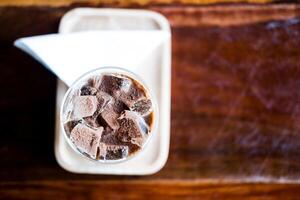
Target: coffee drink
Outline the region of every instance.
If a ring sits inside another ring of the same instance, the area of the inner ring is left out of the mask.
[[[67,95],[66,99],[63,106],[63,128],[68,140],[80,153],[94,160],[106,161],[113,160],[122,160],[131,156],[143,148],[151,133],[153,128],[154,115],[153,102],[147,89],[137,80],[124,74],[116,73],[102,73],[100,74],[94,74],[83,80],[81,80],[77,87],[71,88],[71,90]]]

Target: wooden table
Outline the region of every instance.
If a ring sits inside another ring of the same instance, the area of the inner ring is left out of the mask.
[[[224,4],[205,6],[200,6],[193,4],[127,4],[121,6],[143,8],[160,12],[168,18],[172,27],[172,91],[171,142],[169,158],[165,167],[157,174],[143,177],[130,176],[79,175],[66,172],[56,164],[54,153],[54,120],[56,77],[27,55],[12,46],[13,41],[20,37],[51,33],[57,32],[59,20],[64,13],[74,7],[93,5],[101,8],[102,4],[89,3],[56,5],[20,6],[13,4],[0,6],[0,50],[1,88],[0,109],[1,113],[0,168],[0,199],[95,199],[99,198],[126,199],[160,199],[164,198],[183,199],[300,199],[300,193],[300,4]],[[104,6],[117,6],[113,3]]]

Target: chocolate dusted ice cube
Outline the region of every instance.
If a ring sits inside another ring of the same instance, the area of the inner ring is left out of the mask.
[[[116,99],[114,99],[113,103],[112,101],[114,111],[119,114],[120,114],[125,110],[129,110],[128,106],[121,101]]]
[[[121,159],[127,157],[129,153],[129,149],[128,146],[122,145],[114,145],[102,143],[100,143],[99,148],[99,156],[101,159],[108,160],[116,160]]]
[[[70,135],[71,132],[75,126],[79,123],[80,123],[80,120],[69,120],[71,121],[66,121],[68,122],[64,123],[64,128],[67,134]]]
[[[97,156],[97,152],[99,145],[103,129],[102,127],[99,128],[95,130],[91,128],[86,126],[83,124],[80,123],[76,125],[71,132],[70,136],[70,140],[75,144],[78,149],[87,154],[92,158],[95,159]]]
[[[96,95],[98,102],[98,108],[97,108],[99,113],[102,112],[105,107],[110,103],[114,101],[114,100],[112,96],[105,92],[99,91],[99,93],[98,91]]]
[[[98,101],[96,97],[97,96],[77,96],[75,97],[74,98],[74,109],[73,111],[75,116],[79,118],[85,117],[92,116],[97,109],[98,105]]]
[[[144,98],[140,100],[135,102],[130,108],[130,110],[134,111],[138,113],[142,116],[146,116],[147,115],[151,112],[152,112],[152,103],[150,99]]]
[[[124,112],[120,117],[118,120],[119,122],[119,128],[117,131],[117,136],[120,141],[125,142],[130,142],[130,143],[138,145],[140,148],[143,144],[145,139],[147,138],[149,129],[143,118],[136,113],[132,111],[124,111]]]
[[[118,129],[119,125],[118,121],[117,120],[119,116],[119,114],[114,111],[113,104],[109,104],[111,105],[107,105],[101,113],[100,112],[99,119],[100,121],[108,126],[114,130]]]
[[[132,84],[128,91],[120,90],[116,91],[114,94],[115,97],[121,101],[129,108],[130,108],[138,101],[146,97],[146,94],[143,88],[137,84],[135,83],[136,84]]]
[[[112,129],[110,127],[106,127],[103,132],[101,138],[100,142],[107,144],[121,144],[121,143],[118,139],[116,135],[116,132]]]
[[[101,119],[98,118],[101,118],[100,114],[108,104],[114,100],[113,97],[106,93],[101,91],[98,91],[96,95],[98,102],[97,109],[92,116],[83,118],[85,123],[90,126],[96,128],[102,126],[103,126]],[[104,122],[107,124],[105,121]],[[103,118],[102,120],[104,120]]]
[[[80,91],[80,95],[83,96],[96,95],[98,91],[97,89],[93,87],[88,85],[85,85],[81,87]]]
[[[108,94],[104,92],[101,93],[107,97],[105,98],[110,100],[103,106],[103,108],[100,113],[98,118],[101,122],[105,124],[114,130],[118,129],[119,125],[117,120],[121,112],[125,110],[127,107],[122,102],[117,100]]]
[[[129,78],[121,76],[113,75],[103,75],[99,89],[102,91],[104,91],[113,96],[114,96],[115,92],[121,90],[125,92],[128,92],[132,83],[132,82]]]
[[[83,123],[88,126],[93,128],[97,128],[101,127],[101,125],[98,120],[98,118],[97,120],[98,116],[93,116],[95,115],[88,117],[84,117],[83,119]]]

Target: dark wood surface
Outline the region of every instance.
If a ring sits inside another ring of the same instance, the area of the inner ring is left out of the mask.
[[[13,198],[26,199],[74,199],[78,200],[85,199],[171,199],[181,199],[226,200],[240,199],[257,200],[282,199],[287,200],[298,200],[300,195],[299,189],[300,185],[258,184],[221,184],[203,183],[195,181],[45,181],[41,182],[11,183],[1,184],[0,194],[3,199],[9,199]]]
[[[56,32],[61,15],[75,6],[61,7],[0,7],[0,58],[1,80],[0,117],[1,125],[0,156],[0,198],[39,199],[50,199],[57,196],[66,199],[78,199],[104,197],[136,199],[143,197],[195,198],[200,196],[204,199],[300,199],[300,58],[300,6],[291,4],[279,5],[223,5],[202,7],[192,6],[147,6],[146,8],[160,12],[168,18],[172,26],[172,98],[170,155],[166,165],[158,174],[142,177],[130,176],[79,175],[66,172],[57,165],[54,155],[54,120],[56,77],[27,55],[14,48],[12,44],[16,38]],[[264,184],[258,182],[269,182]]]
[[[109,6],[116,6],[121,7],[135,5],[143,6],[152,5],[168,5],[172,4],[183,5],[181,4],[188,5],[204,5],[220,3],[239,3],[237,2],[246,3],[254,3],[261,4],[273,2],[278,2],[278,0],[100,0],[102,1],[96,0],[0,0],[0,6],[33,6],[31,5],[38,6],[68,6],[76,4],[88,4],[91,6],[103,6],[101,5]],[[289,0],[289,2],[297,2],[297,0]]]

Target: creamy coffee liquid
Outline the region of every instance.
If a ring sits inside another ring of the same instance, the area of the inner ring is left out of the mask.
[[[81,153],[95,160],[118,160],[126,158],[130,156],[141,149],[149,136],[153,127],[153,105],[147,90],[137,81],[127,76],[114,73],[103,73],[105,74],[94,75],[80,83],[80,88],[74,88],[69,94],[65,102],[63,114],[65,116],[64,129],[70,140]]]

